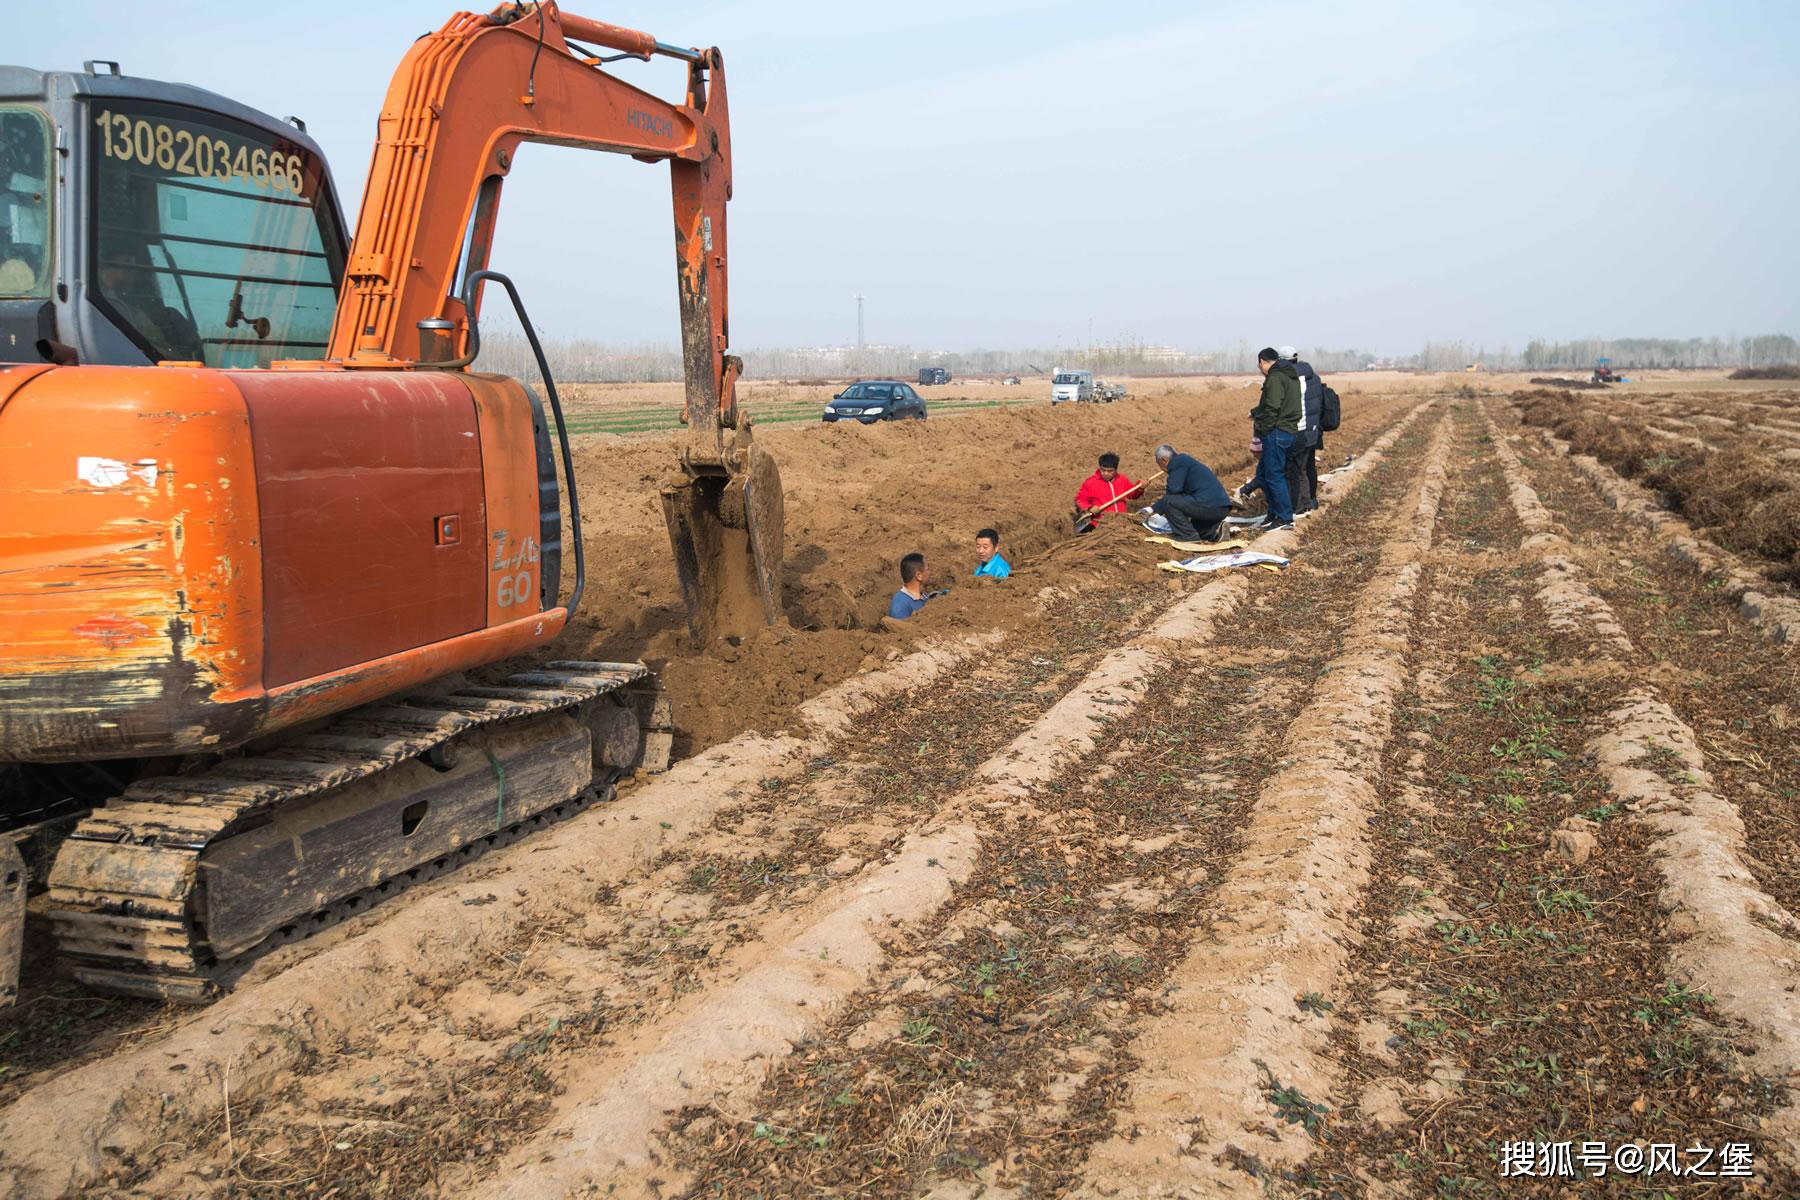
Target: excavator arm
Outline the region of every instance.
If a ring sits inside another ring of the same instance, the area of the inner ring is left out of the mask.
[[[326,357],[348,369],[462,368],[478,313],[466,311],[456,283],[486,268],[503,184],[522,142],[540,142],[627,154],[641,161],[670,163],[685,387],[685,443],[662,500],[692,628],[697,637],[743,636],[779,618],[783,507],[778,471],[735,408],[739,361],[728,353],[726,203],[731,193],[731,151],[721,52],[669,46],[650,35],[563,13],[552,0],[504,5],[485,15],[462,13],[413,45],[396,72],[380,113],[377,143]],[[633,86],[603,69],[617,58],[673,57],[687,64],[686,98],[676,105]]]

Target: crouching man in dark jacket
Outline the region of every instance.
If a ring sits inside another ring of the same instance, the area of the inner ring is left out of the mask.
[[[1268,501],[1268,518],[1259,528],[1292,527],[1294,514],[1286,473],[1287,459],[1295,451],[1304,414],[1301,384],[1293,363],[1280,361],[1276,349],[1266,348],[1259,353],[1258,366],[1264,377],[1260,401],[1251,414],[1254,436],[1260,440],[1262,460],[1262,481]]]
[[[1174,538],[1181,541],[1217,540],[1221,523],[1230,511],[1230,499],[1215,473],[1192,456],[1178,452],[1170,445],[1164,444],[1156,447],[1155,456],[1158,464],[1166,473],[1166,492],[1151,508],[1169,521]]]

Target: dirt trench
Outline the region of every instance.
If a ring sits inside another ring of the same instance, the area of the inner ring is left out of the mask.
[[[1162,383],[1120,404],[996,409],[921,422],[778,425],[757,431],[757,438],[779,461],[786,497],[787,581],[784,598],[789,624],[735,646],[691,647],[655,487],[676,460],[673,435],[628,440],[589,434],[576,440],[577,472],[588,522],[589,595],[554,656],[646,661],[658,671],[682,720],[676,751],[690,754],[744,730],[778,730],[795,705],[922,635],[1020,625],[1019,596],[1055,581],[1072,566],[1066,557],[1047,553],[1068,543],[1073,496],[1103,451],[1119,453],[1125,474],[1138,481],[1154,473],[1152,449],[1167,440],[1211,465],[1230,487],[1250,475],[1246,414],[1255,397],[1240,386],[1205,389]],[[1366,447],[1422,398],[1414,393],[1375,393],[1346,400],[1343,430],[1330,436],[1321,470]],[[926,554],[936,585],[952,593],[898,630],[883,627],[880,618],[898,583],[898,560],[913,550]],[[973,534],[987,525],[997,528],[1016,577],[1002,585],[974,585]],[[1155,582],[1134,567],[1116,577],[1126,587]]]

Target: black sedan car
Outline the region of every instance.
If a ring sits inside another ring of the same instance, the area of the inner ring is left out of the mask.
[[[851,385],[836,395],[825,408],[822,417],[823,421],[855,420],[867,424],[882,420],[925,419],[927,414],[925,401],[910,385],[895,381],[862,381]]]

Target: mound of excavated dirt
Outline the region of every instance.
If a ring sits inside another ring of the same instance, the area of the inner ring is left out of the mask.
[[[1727,377],[1732,380],[1800,380],[1800,366],[1786,365],[1760,368],[1741,368],[1730,373]]]
[[[1164,440],[1203,459],[1232,487],[1250,474],[1246,413],[1254,399],[1241,389],[1204,392],[1166,388],[1119,404],[982,410],[894,424],[789,424],[759,428],[756,440],[778,460],[786,496],[786,572],[784,600],[788,622],[739,645],[692,646],[658,499],[657,484],[676,464],[677,437],[578,436],[574,452],[584,514],[589,583],[582,607],[552,656],[648,661],[669,689],[678,727],[677,754],[690,753],[744,729],[773,730],[807,696],[901,650],[920,632],[1006,627],[1026,615],[1035,592],[1071,573],[1126,580],[1131,567],[1099,542],[1046,554],[1071,542],[1069,518],[1076,490],[1102,452],[1115,451],[1133,480],[1153,474],[1152,449]],[[925,553],[935,586],[952,591],[903,626],[881,619],[898,580],[898,559],[913,550]],[[1357,396],[1330,448],[1354,448],[1416,402],[1416,397]],[[1016,574],[1008,581],[973,580],[973,535],[986,525],[997,528]]]

